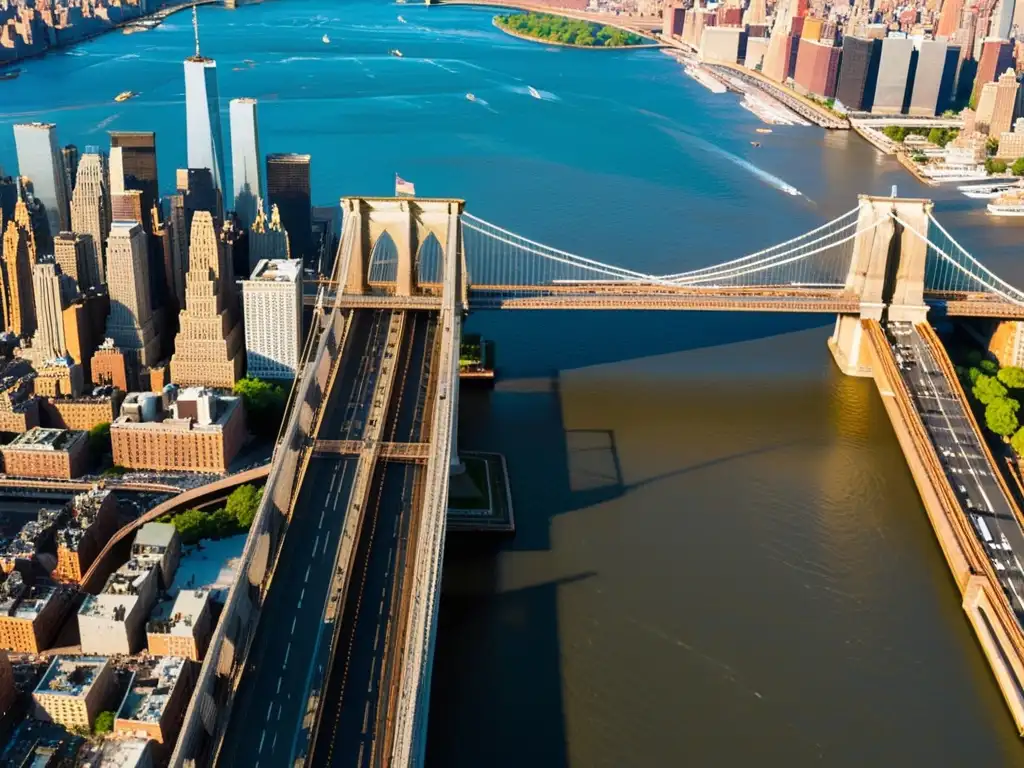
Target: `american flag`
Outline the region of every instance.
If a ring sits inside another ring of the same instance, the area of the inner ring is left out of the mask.
[[[413,183],[402,179],[396,172],[395,181],[395,197],[406,196],[415,197],[415,187]]]

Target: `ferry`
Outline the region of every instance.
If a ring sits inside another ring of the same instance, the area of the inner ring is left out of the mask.
[[[0,81],[16,79],[20,74],[22,70],[19,68],[1,71],[0,72]]]
[[[114,101],[120,103],[128,100],[138,95],[136,92],[130,91],[125,91],[118,94],[114,99]]]
[[[1001,217],[1019,217],[1024,216],[1024,188],[1018,188],[1009,190],[1000,195],[992,202],[987,205],[987,211],[989,215]]]
[[[401,51],[397,49],[390,49],[389,54],[396,57],[400,58],[404,57]]]
[[[718,94],[726,93],[728,89],[722,82],[708,73],[704,70],[693,66],[686,66],[684,69],[685,73],[708,89],[713,93]]]
[[[531,96],[536,99],[542,99],[541,95],[533,86],[528,86],[528,91]]]
[[[322,38],[322,42],[325,44],[330,44],[330,40],[329,36],[325,34]]]
[[[465,98],[471,102],[475,102],[476,98],[474,94],[472,93],[467,93]]]
[[[1006,179],[1008,180],[987,184],[962,185],[957,187],[957,190],[970,199],[994,199],[1004,192],[1020,184],[1018,179]]]
[[[768,128],[757,128],[756,127],[755,132],[761,134],[770,134],[773,132],[772,129]]]

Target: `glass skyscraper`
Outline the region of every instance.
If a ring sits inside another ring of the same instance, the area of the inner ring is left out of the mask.
[[[224,174],[223,143],[219,111],[219,99],[216,77],[216,62],[198,54],[198,43],[196,55],[184,61],[187,131],[187,149],[188,167],[194,169],[205,168],[211,170],[214,186],[223,192]]]
[[[20,176],[30,179],[33,196],[44,206],[49,227],[49,235],[41,245],[45,249],[52,249],[52,238],[60,232],[70,230],[70,212],[63,165],[63,157],[56,136],[55,124],[31,123],[14,125],[15,140]]]
[[[249,97],[230,100],[229,106],[234,210],[242,226],[247,229],[251,226],[256,216],[257,200],[263,198],[263,190],[256,109],[257,101]]]
[[[267,156],[267,184],[270,205],[278,207],[282,223],[289,236],[291,257],[304,259],[309,267],[316,266],[312,249],[312,218],[310,180],[310,155],[300,154],[272,154]]]

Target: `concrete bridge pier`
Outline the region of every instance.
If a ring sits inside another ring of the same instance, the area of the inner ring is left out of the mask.
[[[860,195],[856,237],[845,289],[860,296],[860,312],[855,315],[839,315],[828,345],[839,368],[848,375],[865,377],[873,375],[870,360],[862,345],[861,320],[893,321],[918,323],[926,320],[928,308],[923,298],[927,244],[917,235],[928,236],[928,218],[932,205],[930,200]]]

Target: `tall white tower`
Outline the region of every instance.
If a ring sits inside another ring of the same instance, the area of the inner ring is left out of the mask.
[[[196,7],[193,5],[193,21],[196,48],[195,55],[184,61],[186,106],[187,155],[189,168],[205,168],[210,170],[215,188],[223,192],[224,174],[223,143],[219,111],[219,97],[216,78],[216,62],[200,54],[198,24]]]
[[[229,106],[234,210],[244,228],[249,228],[256,217],[257,200],[263,198],[263,182],[261,168],[257,119],[256,111],[257,101],[251,98],[238,98],[230,101]]]

